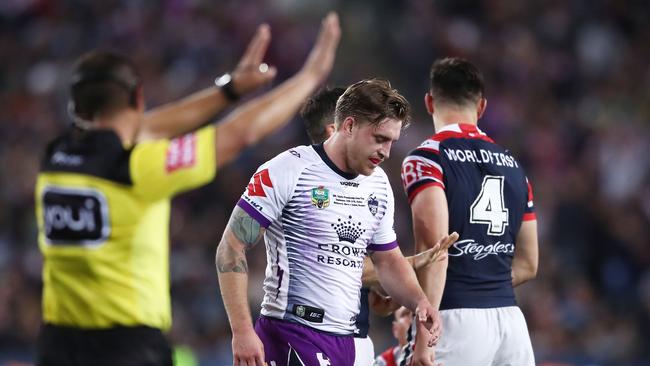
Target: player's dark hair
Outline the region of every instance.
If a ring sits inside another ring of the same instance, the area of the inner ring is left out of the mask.
[[[75,64],[70,84],[70,89],[72,106],[72,112],[82,119],[89,121],[99,114],[108,113],[128,107],[135,107],[137,102],[136,90],[140,83],[140,78],[134,65],[130,60],[119,54],[108,51],[93,51],[82,56]]]
[[[335,114],[335,118],[337,126],[346,118],[350,116],[363,120],[375,125],[387,118],[391,118],[403,121],[402,128],[406,128],[410,121],[410,103],[397,90],[392,88],[390,84],[387,80],[379,79],[368,79],[356,83],[350,86],[338,100]]]
[[[453,104],[461,106],[471,103],[476,103],[484,94],[484,80],[482,75],[478,68],[468,61],[460,58],[445,58],[434,61],[430,71],[430,93],[437,102]]]
[[[345,92],[346,88],[336,87],[334,88],[324,88],[320,90],[308,100],[301,109],[300,113],[305,125],[307,133],[312,143],[316,144],[327,140],[326,131],[326,126],[334,122],[334,116],[338,98]]]

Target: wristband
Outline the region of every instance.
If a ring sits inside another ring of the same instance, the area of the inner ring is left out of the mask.
[[[227,73],[215,79],[215,85],[220,88],[227,99],[232,102],[236,101],[240,99],[240,95],[234,90],[233,79],[231,74]]]

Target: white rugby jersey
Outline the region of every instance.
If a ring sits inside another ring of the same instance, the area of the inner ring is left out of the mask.
[[[348,174],[338,169],[327,156],[322,145],[300,146],[284,152],[262,165],[253,176],[238,205],[267,229],[265,235],[267,264],[261,315],[297,322],[319,330],[337,334],[352,334],[360,305],[361,277],[364,257],[368,251],[390,250],[397,247],[396,235],[393,229],[394,203],[393,193],[385,172],[379,167],[369,176]]]

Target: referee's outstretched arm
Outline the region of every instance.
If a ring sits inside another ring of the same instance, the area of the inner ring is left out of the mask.
[[[262,62],[271,39],[270,27],[266,24],[262,24],[258,28],[233,72],[227,74],[231,81],[230,89],[214,86],[199,91],[177,101],[165,104],[148,111],[145,116],[145,120],[138,136],[138,142],[155,139],[175,137],[191,131],[206,123],[233,102],[237,101],[238,97],[247,94],[272,81],[276,74],[276,69]]]
[[[301,69],[290,78],[268,92],[240,106],[223,119],[216,127],[216,153],[217,165],[225,164],[234,159],[243,148],[256,143],[264,137],[281,128],[293,117],[305,101],[329,74],[334,62],[336,50],[340,37],[340,30],[338,16],[334,13],[330,13],[322,22],[317,40]]]

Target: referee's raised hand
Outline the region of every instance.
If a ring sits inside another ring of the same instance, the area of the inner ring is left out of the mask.
[[[341,35],[338,15],[334,12],[330,12],[322,21],[316,43],[310,52],[306,61],[301,70],[302,73],[308,74],[316,78],[317,83],[322,82],[329,74],[332,68],[335,59],[336,51]]]
[[[258,28],[232,74],[234,88],[237,95],[244,95],[260,87],[269,83],[275,78],[277,71],[274,66],[270,66],[263,62],[264,57],[271,39],[271,32],[268,24],[261,24]]]

